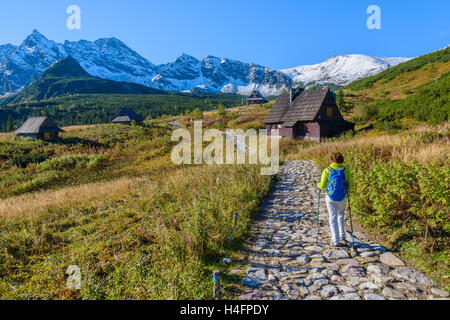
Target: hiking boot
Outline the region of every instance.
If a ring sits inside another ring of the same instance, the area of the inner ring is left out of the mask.
[[[346,247],[345,245],[340,243],[336,244],[331,243],[330,245],[333,247],[337,248]]]
[[[344,240],[340,240],[343,242],[343,246],[348,247],[350,246],[350,244],[346,239],[342,239]]]

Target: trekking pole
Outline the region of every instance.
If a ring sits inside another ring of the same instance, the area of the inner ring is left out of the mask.
[[[348,199],[349,212],[350,222],[351,229],[352,241],[352,247],[351,249],[354,253],[355,248],[354,247],[354,239],[353,230],[352,219],[351,210],[350,199],[350,195],[347,195]]]
[[[319,218],[320,206],[320,202],[321,190],[319,187],[318,192],[318,203],[317,220],[317,231],[316,240],[316,244],[318,244],[319,228]]]
[[[214,299],[217,300],[221,300],[221,296],[220,279],[220,272],[219,270],[215,270],[214,272],[213,270],[213,280],[214,284],[213,291]]]

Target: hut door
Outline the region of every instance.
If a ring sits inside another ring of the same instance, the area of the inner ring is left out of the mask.
[[[305,123],[299,122],[297,125],[296,135],[300,137],[305,137],[307,132],[307,127]]]

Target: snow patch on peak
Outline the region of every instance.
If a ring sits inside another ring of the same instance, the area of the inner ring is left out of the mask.
[[[299,81],[305,85],[309,83],[346,85],[354,80],[373,75],[395,65],[409,60],[411,58],[392,58],[374,57],[361,54],[340,55],[332,57],[321,63],[281,70],[277,70],[253,63],[248,63],[210,55],[201,60],[184,53],[171,62],[163,65],[154,65],[116,38],[102,38],[93,42],[84,40],[74,42],[66,41],[62,44],[49,40],[35,29],[19,47],[8,45],[0,46],[0,95],[8,92],[12,92],[31,83],[35,79],[47,68],[54,63],[70,55],[91,75],[111,80],[133,82],[160,89],[167,90],[198,92],[219,92],[243,94],[249,94],[256,89],[266,96],[277,95]]]
[[[349,55],[334,56],[328,59],[325,62],[313,65],[308,65],[282,70],[281,71],[292,77],[295,82],[300,82],[304,84],[313,82],[318,83],[332,83],[340,85],[346,85],[356,80],[373,75],[398,64],[409,60],[412,58],[390,58],[374,57],[362,54],[351,54]]]

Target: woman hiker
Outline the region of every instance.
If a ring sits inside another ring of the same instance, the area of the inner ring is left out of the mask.
[[[346,235],[345,230],[344,219],[347,196],[351,187],[351,178],[349,170],[343,166],[344,158],[341,153],[333,153],[331,156],[331,165],[323,171],[320,183],[319,183],[318,188],[326,192],[326,201],[329,217],[329,222],[331,233],[331,246],[344,247],[345,245],[340,242],[346,242],[345,237]]]

